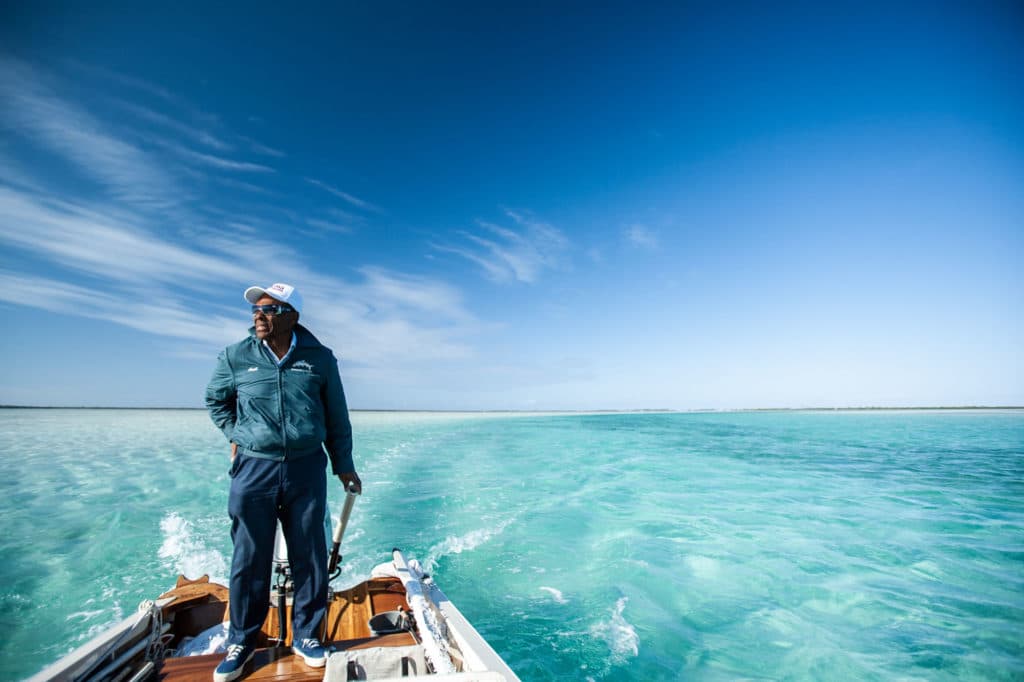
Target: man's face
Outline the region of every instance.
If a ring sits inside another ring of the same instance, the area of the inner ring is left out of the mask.
[[[289,338],[297,321],[298,315],[295,311],[292,311],[278,315],[267,314],[257,310],[253,315],[256,336],[260,341],[270,338]],[[257,300],[256,305],[288,305],[265,294]]]

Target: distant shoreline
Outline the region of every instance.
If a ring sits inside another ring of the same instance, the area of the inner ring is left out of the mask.
[[[353,413],[466,414],[529,414],[548,415],[599,414],[702,414],[758,412],[840,412],[943,411],[1024,410],[1024,406],[1001,406],[972,405],[968,406],[909,406],[893,407],[873,406],[851,407],[801,407],[769,408],[744,408],[648,409],[543,410],[503,409],[474,410],[400,409],[349,409]],[[141,411],[152,410],[175,411],[206,411],[205,407],[169,407],[147,406],[141,407],[119,406],[49,406],[27,405],[0,405],[0,409],[31,410],[132,410]]]

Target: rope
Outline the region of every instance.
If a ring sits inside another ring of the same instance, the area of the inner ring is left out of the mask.
[[[167,644],[173,640],[173,636],[165,640],[163,633],[162,609],[152,600],[146,599],[139,604],[138,611],[142,613],[149,611],[151,617],[149,634],[146,649],[146,661],[157,662],[164,658]]]

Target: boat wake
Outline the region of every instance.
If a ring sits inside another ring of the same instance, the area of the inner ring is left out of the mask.
[[[441,542],[431,547],[426,558],[422,563],[425,572],[433,572],[441,559],[447,556],[473,550],[488,541],[495,536],[500,534],[516,519],[510,518],[491,528],[476,529],[459,536],[449,536]]]
[[[207,546],[203,539],[204,534],[195,530],[193,523],[174,512],[170,512],[160,522],[163,541],[159,551],[160,558],[166,560],[168,567],[175,573],[179,573],[191,579],[197,578],[205,574],[209,575],[212,582],[228,585],[228,566],[225,557],[217,550]]]
[[[610,619],[596,623],[590,629],[590,633],[593,637],[604,640],[611,651],[613,663],[618,664],[625,662],[629,657],[635,657],[639,655],[639,638],[633,626],[622,616],[628,597],[621,597],[617,601]]]
[[[567,604],[569,600],[565,598],[561,590],[552,587],[544,586],[540,586],[539,590],[547,592],[551,594],[555,602],[559,604]]]

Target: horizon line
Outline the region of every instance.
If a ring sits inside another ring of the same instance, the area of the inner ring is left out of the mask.
[[[514,414],[518,413],[569,414],[690,413],[814,411],[918,411],[941,410],[1024,410],[1024,405],[967,405],[875,406],[860,406],[757,407],[678,409],[674,408],[574,409],[517,409],[513,408],[489,409],[432,409],[402,408],[349,408],[350,413],[371,412],[402,413],[439,413]],[[206,407],[146,406],[133,406],[33,405],[0,404],[0,409],[21,409],[38,410],[55,409],[78,410],[146,410],[205,411]]]

